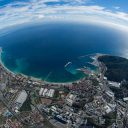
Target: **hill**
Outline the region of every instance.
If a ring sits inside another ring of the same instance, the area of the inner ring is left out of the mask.
[[[120,82],[125,79],[126,80],[128,81],[128,59],[126,59],[121,57],[108,55],[103,55],[104,56],[100,56],[98,59],[98,61],[102,62],[106,65],[107,69],[107,70],[105,74],[105,75],[108,79],[109,80],[111,81]]]

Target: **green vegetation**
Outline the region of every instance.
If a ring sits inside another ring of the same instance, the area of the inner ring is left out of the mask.
[[[31,99],[29,98],[28,97],[20,109],[21,113],[23,111],[31,111]]]
[[[105,120],[106,127],[107,127],[113,124],[116,120],[116,112],[112,112],[114,113],[109,113],[109,114],[105,116],[105,117],[106,122]]]
[[[1,114],[0,117],[0,125],[3,124],[4,124],[5,120],[5,119]]]
[[[124,58],[115,56],[105,55],[103,56],[101,56],[97,59],[102,62],[106,65],[107,69],[107,70],[105,74],[105,76],[109,79],[107,80],[118,82],[120,82],[125,79],[126,80],[128,80],[128,60]]]
[[[38,97],[38,92],[37,91],[33,91],[32,93],[31,91],[31,103],[36,104],[40,104],[41,100],[39,96]]]
[[[92,83],[94,86],[98,86],[99,84],[99,82],[95,79],[91,79]]]

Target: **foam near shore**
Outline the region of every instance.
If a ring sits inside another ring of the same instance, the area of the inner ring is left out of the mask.
[[[10,70],[6,67],[5,66],[3,62],[2,61],[2,53],[3,51],[1,46],[0,48],[0,65],[1,63],[2,67],[4,67],[4,68],[7,72],[12,74],[15,75],[15,73]]]
[[[66,82],[62,83],[60,82],[50,82],[43,80],[42,79],[31,76],[30,76],[33,81],[41,81],[46,84],[59,85],[72,85],[73,82]],[[18,74],[16,73],[15,73],[10,70],[6,67],[2,61],[2,53],[3,51],[1,46],[0,48],[0,64],[7,72],[12,74],[14,76]],[[18,73],[20,74],[24,77],[30,77],[26,75],[24,75],[26,74]],[[74,82],[78,82],[81,80],[78,80]]]
[[[21,74],[23,77],[29,77],[32,79],[30,80],[37,81],[41,81],[45,84],[56,85],[63,85],[61,86],[66,85],[72,85],[74,83],[78,83],[83,79],[86,77],[86,75],[84,78],[80,78],[79,80],[68,82],[53,82],[47,81],[44,79],[43,81],[41,78],[37,78],[32,76],[28,76],[22,73],[15,73],[10,70],[6,67],[2,61],[2,53],[3,51],[1,46],[0,48],[0,63],[5,70],[9,73],[11,73],[13,75]],[[91,64],[95,66],[97,66],[95,62],[99,59],[97,58],[104,55],[104,54],[103,54],[98,53],[94,55],[93,53],[94,56],[90,56],[90,58],[94,60]],[[66,66],[72,63],[70,62],[69,61],[66,65]],[[86,56],[88,56],[87,54]],[[82,71],[81,69],[80,71]],[[84,71],[83,73],[85,73]]]

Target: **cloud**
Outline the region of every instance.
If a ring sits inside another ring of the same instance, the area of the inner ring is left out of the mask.
[[[118,6],[114,6],[116,7],[112,7],[117,10],[121,8]]]
[[[120,12],[116,6],[114,12],[104,7],[97,5],[92,5],[88,6],[85,4],[83,3],[87,3],[91,0],[67,0],[67,2],[68,3],[60,5],[62,4],[49,6],[45,3],[48,2],[60,2],[65,1],[66,3],[66,0],[32,0],[29,2],[14,2],[7,5],[1,8],[0,9],[0,29],[5,28],[9,26],[25,23],[37,21],[39,20],[42,21],[50,18],[51,19],[53,20],[59,18],[57,19],[70,20],[74,19],[73,20],[77,19],[85,21],[99,22],[107,23],[113,25],[113,24],[116,25],[124,27],[126,29],[128,25],[128,14],[124,12]]]

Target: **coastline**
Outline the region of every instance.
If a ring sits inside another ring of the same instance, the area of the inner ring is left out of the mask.
[[[3,50],[2,52],[2,47],[0,47],[0,65],[9,73],[10,73],[14,75],[17,75],[15,73],[11,71],[6,67],[4,65],[2,61],[2,54]]]
[[[54,85],[69,86],[73,84],[74,83],[78,83],[82,81],[86,76],[82,78],[79,79],[79,80],[68,82],[52,82],[44,80],[40,78],[38,78],[31,76],[26,75],[22,73],[15,73],[7,68],[2,61],[2,53],[3,51],[1,46],[0,49],[0,64],[6,71],[14,76],[18,75],[19,74],[26,78],[29,77],[32,79],[30,80],[37,81],[38,81],[44,84]],[[99,56],[102,56],[106,54],[104,54],[96,53],[95,56],[92,56],[90,57],[93,61],[91,64],[95,66],[99,66],[95,64],[95,61],[97,61]],[[84,71],[83,73],[85,73]]]
[[[44,84],[57,85],[72,85],[73,83],[77,83],[81,81],[81,79],[79,80],[74,81],[70,82],[61,82],[63,83],[59,82],[51,82],[43,80],[42,79],[31,76],[28,76],[24,74],[20,73],[15,73],[10,70],[6,67],[2,61],[2,53],[3,51],[1,46],[0,48],[0,64],[7,72],[8,73],[12,74],[14,76],[18,75],[19,74],[20,74],[24,77],[31,77],[32,80],[36,81],[40,81],[44,83]]]

